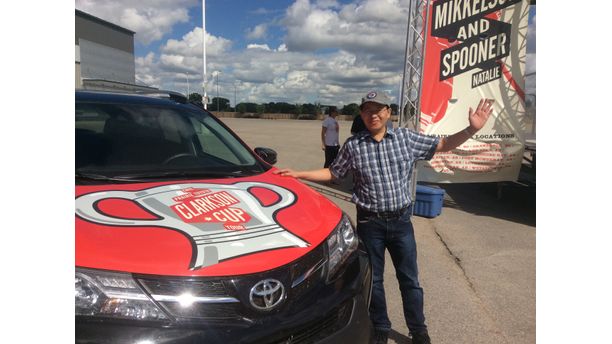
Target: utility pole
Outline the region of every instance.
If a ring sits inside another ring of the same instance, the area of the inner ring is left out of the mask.
[[[237,102],[236,101],[236,83],[234,83],[234,111],[236,111]]]

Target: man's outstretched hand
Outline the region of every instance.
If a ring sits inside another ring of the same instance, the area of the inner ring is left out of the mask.
[[[281,176],[298,178],[298,172],[291,169],[278,169],[280,170],[273,171],[273,174],[281,175]]]
[[[475,112],[470,106],[469,111],[469,118],[470,128],[473,133],[477,132],[479,130],[484,126],[493,110],[492,105],[494,101],[493,99],[481,99]]]

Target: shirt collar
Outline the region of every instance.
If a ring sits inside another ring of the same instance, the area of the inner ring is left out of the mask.
[[[358,134],[359,136],[357,137],[361,140],[363,140],[367,138],[374,140],[370,132],[366,129]],[[388,138],[392,139],[396,134],[396,130],[398,129],[393,128],[389,129],[388,127],[387,130],[383,138]]]

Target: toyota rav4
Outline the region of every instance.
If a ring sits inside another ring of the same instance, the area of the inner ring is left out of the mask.
[[[276,152],[265,148],[251,149],[223,123],[201,107],[188,103],[184,96],[170,92],[147,95],[76,91],[76,110],[75,287],[76,342],[84,343],[368,343],[371,325],[367,313],[371,282],[370,266],[350,220],[336,205],[299,181],[273,174]]]

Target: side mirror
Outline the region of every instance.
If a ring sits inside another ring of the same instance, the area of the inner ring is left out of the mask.
[[[269,148],[261,147],[256,147],[254,150],[255,153],[266,162],[272,165],[274,165],[277,161],[277,152],[274,150]]]

